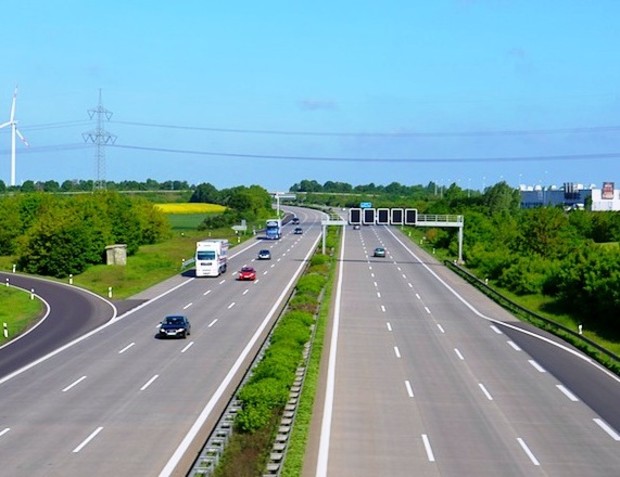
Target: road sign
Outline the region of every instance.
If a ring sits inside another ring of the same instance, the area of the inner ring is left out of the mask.
[[[389,225],[390,221],[390,209],[388,208],[379,208],[377,209],[377,213],[376,220],[377,224],[385,225]]]
[[[364,209],[363,210],[363,224],[367,225],[374,224],[375,224],[375,212],[376,212],[374,208],[366,208]]]
[[[370,208],[372,207],[372,203],[370,202],[361,202],[360,204],[360,208]]]
[[[362,220],[361,219],[361,209],[357,208],[352,208],[350,209],[349,210],[349,223],[352,224],[361,224]]]
[[[396,208],[392,208],[394,209],[391,209],[391,224],[394,225],[402,225],[404,222],[404,213],[403,209]]]
[[[417,209],[405,209],[405,224],[408,225],[415,225],[417,221]]]

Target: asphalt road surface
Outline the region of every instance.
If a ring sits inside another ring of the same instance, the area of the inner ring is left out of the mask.
[[[346,230],[341,267],[341,281],[336,298],[329,348],[325,348],[326,376],[324,400],[314,414],[317,421],[303,475],[343,477],[388,476],[620,476],[620,438],[617,425],[620,412],[620,380],[570,348],[535,332],[526,332],[514,318],[413,245],[394,228],[371,226]],[[385,246],[386,258],[371,257],[375,246]]]
[[[132,476],[184,475],[183,468],[189,469],[199,449],[271,326],[318,241],[321,214],[313,211],[300,212],[304,234],[292,235],[293,226],[285,226],[284,237],[278,241],[252,240],[232,249],[228,273],[216,278],[177,277],[139,296],[148,301],[49,358],[0,383],[0,474],[10,476]],[[156,339],[157,325],[164,315],[185,313],[192,322],[192,334],[186,339]],[[258,271],[256,282],[237,282],[234,273],[245,264],[252,264]],[[271,248],[272,260],[257,262],[255,258],[259,248]]]
[[[52,281],[18,274],[0,273],[0,282],[5,284],[8,279],[10,285],[27,290],[34,290],[35,295],[44,302],[44,311],[36,326],[13,341],[0,348],[0,379],[5,376],[29,364],[81,336],[97,328],[115,317],[117,312],[116,307],[109,301],[80,288]]]

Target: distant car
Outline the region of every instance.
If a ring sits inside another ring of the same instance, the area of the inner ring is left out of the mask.
[[[382,258],[386,256],[386,252],[384,248],[382,247],[376,247],[374,250],[373,256],[376,257],[380,257]]]
[[[254,268],[249,266],[245,266],[243,267],[242,267],[238,274],[238,278],[237,279],[241,281],[254,281],[256,278],[256,272]]]
[[[161,324],[160,322],[158,336],[161,337],[176,337],[185,338],[191,334],[191,324],[185,315],[170,315],[165,317]]]
[[[270,251],[266,249],[263,249],[258,252],[258,259],[261,260],[269,260],[271,259],[271,255]]]
[[[300,227],[296,227],[294,230],[294,234],[303,234],[303,229]]]
[[[300,219],[298,217],[294,217],[292,220],[292,224],[294,225],[298,225],[300,223]]]
[[[353,227],[354,230],[360,230],[360,226],[359,224],[355,224]]]

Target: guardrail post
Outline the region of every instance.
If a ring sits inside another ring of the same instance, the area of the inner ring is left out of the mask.
[[[8,338],[8,325],[5,321],[3,324],[3,330],[4,338]]]
[[[108,298],[112,298],[112,288],[110,285],[108,288]]]
[[[16,264],[13,264],[12,267],[12,272],[15,273],[16,271]]]
[[[69,284],[73,284],[73,274],[69,274]]]
[[[31,290],[30,299],[33,300],[35,295],[35,291],[33,287]]]
[[[9,287],[9,278],[6,278],[6,286]]]
[[[579,335],[582,335],[583,333],[583,329],[582,324],[580,324],[578,325]]]

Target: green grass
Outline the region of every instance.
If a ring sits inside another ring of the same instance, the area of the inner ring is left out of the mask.
[[[194,214],[173,214],[167,215],[172,228],[177,231],[188,231],[192,230],[195,231],[199,224],[201,224],[208,216],[213,214],[198,213]]]
[[[194,257],[196,241],[211,238],[227,238],[233,247],[237,244],[237,237],[232,229],[223,229],[211,231],[203,231],[189,230],[179,233],[177,228],[172,238],[158,244],[142,246],[136,254],[127,258],[127,262],[125,266],[98,265],[91,267],[82,274],[74,276],[74,284],[88,289],[103,296],[107,296],[109,287],[112,287],[113,299],[119,299],[128,298],[164,280],[182,272],[181,267],[182,261]],[[244,236],[241,240],[247,239],[252,236]]]
[[[3,284],[0,288],[0,319],[0,323],[3,331],[0,334],[0,345],[20,334],[31,326],[35,324],[39,316],[43,313],[44,307],[41,301],[37,299],[31,299],[29,293]],[[8,339],[4,337],[4,323],[7,323]]]

